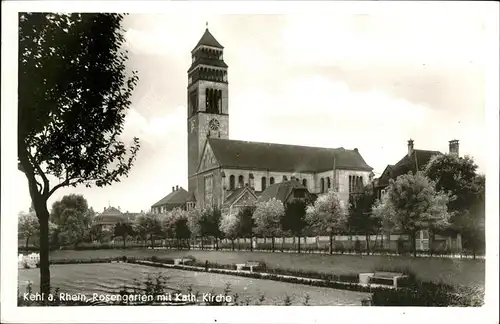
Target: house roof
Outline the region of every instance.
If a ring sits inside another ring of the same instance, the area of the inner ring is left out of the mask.
[[[432,156],[437,155],[441,155],[442,153],[438,151],[428,150],[422,150],[414,149],[411,155],[406,155],[399,161],[394,165],[388,165],[379,179],[377,185],[380,186],[387,186],[389,183],[389,179],[396,179],[398,176],[406,174],[410,171],[414,173],[418,171],[422,171],[430,160]]]
[[[241,187],[243,188],[238,188],[234,190],[232,190],[225,200],[223,205],[228,205],[228,206],[233,204],[239,200],[239,198],[243,196],[245,192],[248,192],[256,198],[257,198],[257,196],[254,191],[251,188],[247,187]]]
[[[267,201],[274,198],[284,203],[290,194],[294,189],[303,189],[307,190],[308,189],[299,182],[300,181],[294,180],[286,181],[276,183],[271,185],[263,191],[259,197],[257,202]]]
[[[188,201],[190,200],[191,195],[186,190],[181,187],[181,188],[178,189],[173,191],[169,194],[151,206],[154,207],[158,207],[168,205],[167,207],[175,207],[180,206],[184,204]]]
[[[214,47],[218,48],[223,49],[223,47],[215,38],[209,31],[208,28],[207,28],[199,41],[195,47],[195,49],[199,46],[203,45],[208,46]]]
[[[115,207],[108,207],[101,213],[95,216],[92,222],[97,225],[102,225],[115,224],[120,221],[132,221],[138,213],[128,213],[130,212],[123,213]]]
[[[342,148],[326,148],[268,143],[254,142],[213,138],[209,138],[208,142],[212,149],[221,167],[249,169],[297,172],[321,172],[333,169],[334,159],[337,169],[363,170],[371,171],[372,169],[364,160],[357,150],[349,150]]]

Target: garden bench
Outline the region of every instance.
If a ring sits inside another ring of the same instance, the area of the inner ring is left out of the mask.
[[[398,287],[398,281],[405,278],[408,278],[408,276],[402,273],[392,272],[376,272],[369,278],[370,282],[381,284],[386,284],[392,286],[396,288]]]
[[[248,261],[248,262],[241,264],[236,264],[237,271],[238,270],[247,270],[247,269],[251,272],[253,272],[254,268],[261,266],[261,264],[260,262]]]
[[[180,258],[182,259],[174,259],[174,265],[180,265],[189,264],[193,262],[193,260],[188,258],[189,259],[184,259]]]

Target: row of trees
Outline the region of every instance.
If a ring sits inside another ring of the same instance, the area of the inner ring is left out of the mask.
[[[419,230],[428,230],[432,239],[436,233],[461,233],[464,238],[464,245],[475,253],[484,240],[484,176],[476,175],[472,159],[444,155],[431,160],[424,173],[402,175],[390,183],[385,196],[379,201],[371,186],[367,186],[362,194],[353,197],[347,209],[342,207],[336,193],[331,191],[321,196],[311,205],[297,199],[285,205],[280,201],[274,199],[230,213],[222,214],[218,208],[187,211],[176,209],[165,214],[141,213],[133,222],[119,221],[111,231],[91,224],[94,212],[82,195],[68,195],[53,204],[49,223],[51,242],[56,245],[77,245],[82,242],[109,241],[116,237],[122,237],[124,246],[129,238],[151,242],[152,247],[156,238],[184,240],[194,237],[213,237],[217,249],[220,238],[230,238],[234,245],[235,238],[270,237],[274,251],[274,237],[298,237],[298,249],[300,253],[300,236],[330,235],[330,250],[333,244],[332,238],[335,233],[366,234],[367,252],[371,251],[368,236],[384,233],[404,233],[410,235],[416,253],[415,236]],[[39,235],[39,221],[33,211],[19,217],[19,232],[28,247],[30,239]]]
[[[395,233],[408,234],[411,239],[414,254],[416,254],[416,234],[421,230],[428,230],[432,241],[436,234],[461,234],[464,240],[463,245],[475,254],[484,242],[484,218],[485,177],[476,173],[477,167],[472,159],[468,157],[461,158],[453,155],[441,155],[432,158],[423,172],[405,174],[390,182],[382,199],[378,199],[371,185],[367,186],[362,194],[353,196],[348,206],[342,206],[336,193],[331,191],[321,196],[312,204],[306,205],[302,200],[296,200],[286,204],[274,199],[244,208],[236,212],[223,214],[216,208],[189,211],[177,210],[162,216],[152,214],[139,217],[136,227],[142,235],[172,237],[179,239],[193,237],[213,237],[217,248],[219,238],[228,238],[233,240],[233,247],[235,238],[249,238],[254,236],[271,237],[274,251],[274,237],[287,236],[330,235],[330,249],[332,245],[332,236],[342,233],[373,235]],[[367,239],[367,251],[371,250]]]

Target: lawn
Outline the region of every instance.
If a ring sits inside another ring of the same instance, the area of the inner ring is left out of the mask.
[[[216,262],[220,264],[228,264],[243,263],[247,261],[264,261],[268,267],[312,271],[337,274],[357,274],[363,272],[369,272],[381,267],[388,268],[410,268],[421,280],[473,286],[479,285],[484,286],[485,282],[485,260],[413,257],[401,256],[332,255],[284,253],[249,252],[185,251],[140,249],[108,249],[104,250],[86,250],[82,251],[64,250],[51,251],[51,259],[71,259],[100,258],[125,256],[148,256],[169,257],[173,258],[190,255],[201,261]]]
[[[59,288],[61,292],[90,295],[94,293],[107,294],[117,294],[123,285],[132,286],[134,278],[140,280],[146,278],[148,274],[154,275],[160,273],[168,277],[167,285],[172,291],[179,290],[186,294],[188,285],[192,285],[193,293],[197,291],[201,294],[211,292],[222,293],[226,287],[226,283],[230,283],[231,291],[230,295],[237,293],[240,301],[244,301],[247,297],[252,299],[251,305],[255,303],[263,293],[265,297],[262,305],[283,305],[284,297],[289,295],[292,299],[292,305],[302,305],[306,294],[310,296],[309,304],[317,306],[352,305],[361,305],[361,300],[371,295],[367,293],[348,291],[271,281],[267,280],[237,277],[228,275],[200,272],[195,272],[151,267],[134,264],[122,263],[58,265],[51,266],[51,286]],[[19,284],[20,292],[24,292],[28,281],[33,281],[33,292],[37,292],[39,288],[39,269],[19,269]]]

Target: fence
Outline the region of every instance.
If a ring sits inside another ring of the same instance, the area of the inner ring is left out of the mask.
[[[153,245],[155,249],[170,249],[181,250],[185,249],[200,250],[282,252],[299,253],[298,237],[275,237],[273,250],[273,239],[269,237],[237,238],[233,240],[225,238],[217,240],[211,237],[202,238],[178,239],[155,239]],[[372,235],[368,236],[362,235],[337,235],[332,237],[332,254],[372,254],[401,255],[412,254],[413,246],[408,235]],[[423,256],[427,255],[442,256],[458,256],[463,257],[472,253],[462,250],[460,237],[442,237],[437,235],[432,242],[427,241],[426,244],[417,244],[417,254]],[[300,237],[300,253],[330,253],[330,236],[318,236],[314,237]],[[119,249],[124,247],[123,242],[120,238],[116,238],[108,243],[82,243],[75,247],[62,247],[69,249]],[[151,240],[139,241],[129,238],[125,244],[125,248],[151,248]],[[21,244],[19,249],[23,249]]]

